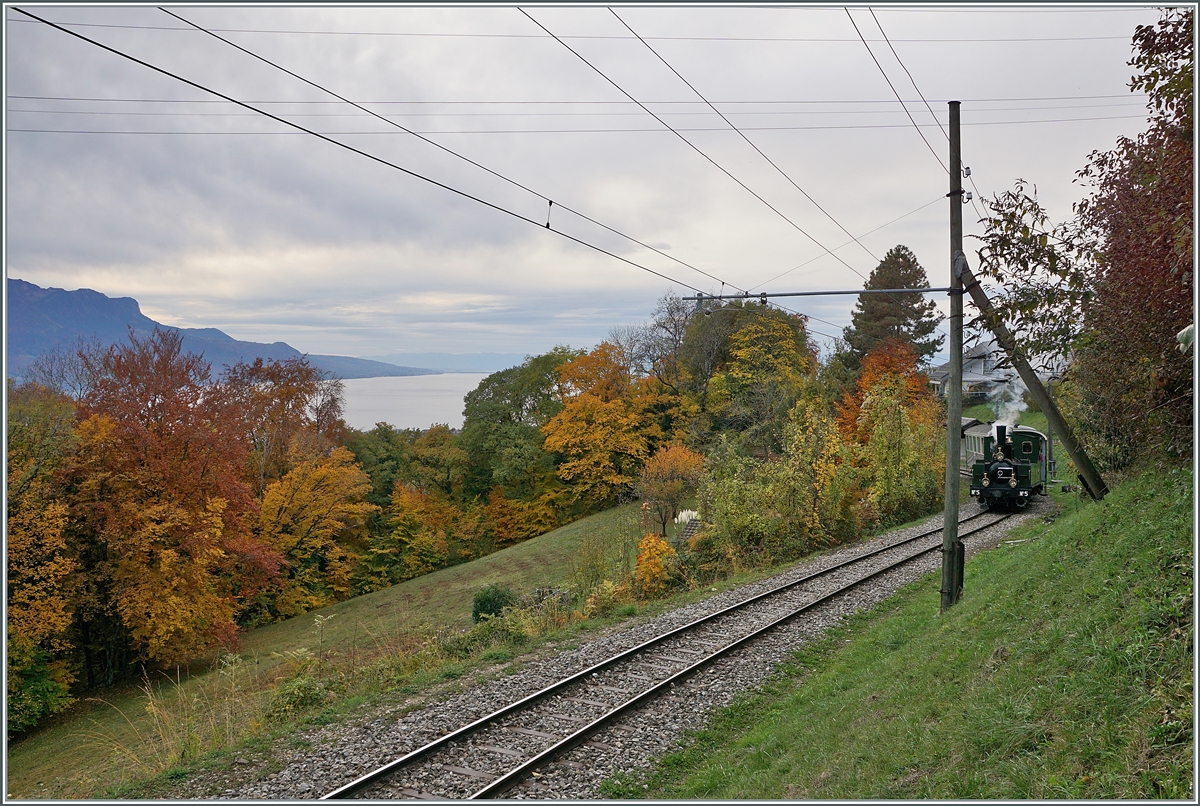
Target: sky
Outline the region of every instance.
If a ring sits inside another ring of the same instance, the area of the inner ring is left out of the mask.
[[[1074,180],[1090,154],[1146,129],[1145,98],[1128,90],[1133,29],[1158,19],[1152,6],[743,6],[211,7],[139,6],[5,4],[5,272],[38,285],[134,297],[154,320],[181,327],[215,327],[245,341],[285,341],[304,352],[361,356],[423,351],[541,353],[559,344],[591,348],[615,326],[646,321],[663,294],[858,289],[889,248],[903,243],[915,253],[935,287],[949,284],[948,100],[961,100],[963,158],[974,203],[963,206],[967,253],[975,266],[981,200],[1028,180],[1055,221],[1088,191]],[[826,347],[849,324],[855,296],[774,300],[810,317],[810,329]],[[28,18],[18,7],[200,85],[353,147],[357,154]],[[360,104],[386,121],[335,98],[330,92]]]

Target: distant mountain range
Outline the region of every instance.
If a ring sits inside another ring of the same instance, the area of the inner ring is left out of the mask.
[[[141,313],[139,303],[131,297],[112,298],[90,289],[71,291],[55,288],[43,288],[20,279],[7,279],[7,345],[6,376],[18,379],[36,357],[57,347],[71,348],[81,338],[111,344],[126,341],[131,330],[140,337],[148,335],[156,328],[181,332],[185,351],[202,355],[218,372],[222,366],[258,358],[278,360],[302,357],[302,353],[284,342],[268,344],[236,340],[220,330],[212,328],[177,328],[160,324]],[[439,370],[397,365],[393,363],[352,357],[307,354],[310,364],[344,379],[439,374]]]
[[[475,353],[459,354],[440,352],[426,352],[422,353],[396,353],[385,355],[364,356],[365,358],[394,364],[398,363],[426,367],[444,372],[497,372],[523,363],[526,355],[518,353]]]

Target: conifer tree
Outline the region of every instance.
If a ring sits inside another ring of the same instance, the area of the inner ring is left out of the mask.
[[[917,293],[905,294],[865,294],[860,296],[852,316],[852,324],[844,330],[852,364],[856,364],[879,344],[889,339],[895,339],[911,345],[921,363],[926,363],[941,346],[944,336],[931,337],[940,321],[934,302]],[[929,286],[927,275],[911,250],[903,245],[897,245],[888,252],[864,284],[865,289],[920,288]]]

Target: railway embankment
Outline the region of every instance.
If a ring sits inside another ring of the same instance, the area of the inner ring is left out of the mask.
[[[271,755],[273,771],[263,770],[259,764],[192,777],[166,796],[271,799],[314,798],[328,792],[463,725],[620,652],[695,619],[819,569],[937,526],[938,517],[801,563],[782,572],[609,632],[572,649],[544,651],[498,678],[483,681],[417,709],[374,713],[357,720],[308,729],[296,735],[291,746],[278,747]],[[605,781],[651,769],[656,759],[674,750],[687,731],[700,729],[715,711],[770,679],[774,669],[796,649],[857,612],[887,598],[906,585],[927,577],[938,566],[935,552],[886,574],[756,641],[745,650],[720,660],[591,738],[595,740],[575,749],[533,775],[514,796],[548,799],[604,797]],[[481,782],[463,779],[481,771],[477,764],[443,762],[410,777],[393,792],[369,792],[368,797],[442,796],[461,797]],[[1046,506],[981,531],[967,540],[969,555],[996,545],[1018,521],[1033,519],[1051,510]],[[520,751],[507,736],[503,749]],[[538,733],[555,729],[539,722]],[[496,739],[483,740],[494,753]]]
[[[1101,504],[1065,501],[1059,517],[1033,520],[967,564],[964,600],[945,615],[939,615],[936,585],[925,579],[842,624],[792,656],[763,687],[736,700],[651,770],[613,776],[600,790],[607,797],[738,799],[823,799],[962,798],[1021,799],[1194,798],[1193,476],[1178,469],[1148,473],[1119,484]]]

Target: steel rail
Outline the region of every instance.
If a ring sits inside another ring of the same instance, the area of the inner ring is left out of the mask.
[[[845,567],[943,531],[941,526],[856,556],[775,587],[654,637],[632,648],[610,657],[438,738],[381,767],[362,776],[321,797],[321,800],[344,799],[352,796],[418,760],[552,694],[584,680],[591,675],[620,663],[637,654],[720,617]],[[960,521],[964,523],[994,512],[982,511]],[[981,528],[986,528],[1005,519],[1001,518]]]
[[[926,554],[939,550],[941,545],[937,544],[916,552],[852,581],[745,635],[641,693],[530,759],[473,794],[469,799],[482,799],[496,797],[517,784],[530,772],[584,742],[592,733],[648,700],[652,699],[682,680],[715,661],[802,614],[874,578],[897,568]],[[1012,516],[1008,514],[992,522],[960,535],[965,537],[986,529]],[[894,543],[889,548],[903,545],[911,540]]]

